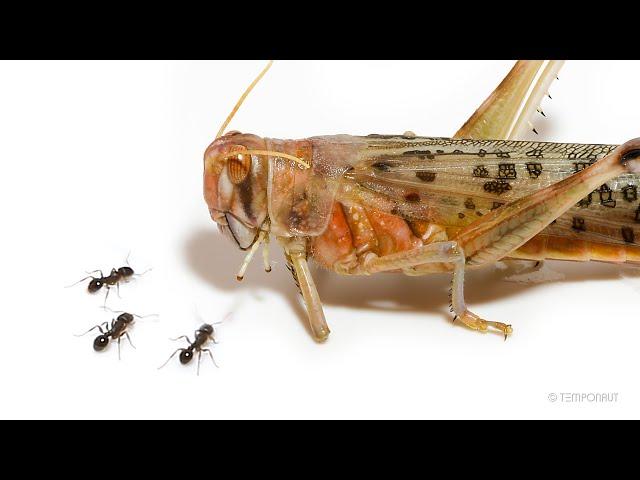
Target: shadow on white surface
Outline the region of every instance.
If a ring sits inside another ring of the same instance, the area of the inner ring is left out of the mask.
[[[423,312],[427,314],[440,314],[447,322],[452,319],[449,309],[448,292],[451,278],[450,274],[438,274],[421,277],[411,277],[395,274],[360,277],[341,276],[319,268],[314,268],[314,275],[322,301],[327,306],[337,306],[355,310],[375,310],[393,312]],[[243,255],[230,252],[234,247],[225,237],[209,229],[192,232],[185,244],[185,258],[189,268],[216,290],[235,291],[239,289],[264,289],[271,290],[285,297],[307,330],[306,314],[298,293],[282,260],[274,268],[270,274],[252,274],[241,284],[235,280],[235,274]],[[509,271],[491,267],[467,273],[466,294],[470,307],[478,312],[478,305],[501,301],[537,289],[545,289],[562,282],[615,281],[623,277],[632,278],[640,276],[640,268],[598,263],[547,262],[553,272],[559,274],[546,283],[516,283],[505,281]],[[510,322],[510,318],[499,320]]]
[[[262,272],[256,272],[256,263],[261,269],[262,263],[261,255],[256,256],[244,280],[240,283],[236,279],[236,274],[246,253],[240,251],[226,238],[212,229],[195,230],[186,240],[184,250],[185,260],[189,268],[205,281],[216,289],[231,292],[242,290],[253,292],[263,289],[276,291],[285,297],[305,328],[311,334],[306,317],[306,313],[294,283],[276,244],[272,242],[272,257],[275,261],[272,270],[269,274]]]

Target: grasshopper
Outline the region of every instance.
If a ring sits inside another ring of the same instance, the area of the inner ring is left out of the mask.
[[[385,272],[419,275],[440,272],[452,272],[450,304],[455,319],[476,332],[499,331],[507,338],[513,331],[510,324],[486,320],[469,310],[464,299],[465,270],[484,267],[505,259],[595,261],[640,265],[640,137],[618,146],[516,140],[531,126],[530,117],[538,110],[563,61],[518,61],[501,83],[451,138],[418,137],[410,131],[401,135],[321,136],[298,140],[272,139],[225,129],[246,96],[270,67],[270,62],[243,95],[204,154],[204,195],[213,221],[247,253],[238,275],[239,281],[258,248],[263,245],[265,269],[270,270],[268,251],[270,235],[274,235],[284,251],[287,262],[306,304],[310,328],[316,341],[325,341],[330,332],[308,264],[309,258],[341,275],[368,275]]]

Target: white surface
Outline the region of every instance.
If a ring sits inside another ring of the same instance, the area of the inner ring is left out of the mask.
[[[502,272],[492,269],[468,275],[468,304],[483,317],[514,324],[514,335],[507,341],[452,325],[447,306],[448,276],[413,278],[392,275],[367,278],[344,278],[322,271],[316,275],[332,334],[326,345],[315,344],[307,333],[297,294],[278,252],[273,274],[264,274],[259,259],[252,264],[243,285],[233,279],[243,254],[219,234],[208,214],[201,192],[202,154],[241,92],[265,62],[0,62],[0,139],[2,220],[1,283],[3,318],[0,334],[0,418],[325,418],[640,417],[640,390],[637,373],[640,358],[640,279],[630,270],[608,265],[553,265],[568,278],[554,283],[527,285],[504,282]],[[451,136],[510,69],[511,61],[391,62],[281,62],[277,63],[250,96],[229,128],[267,136],[296,138],[324,134],[400,133],[408,129],[424,135]],[[548,117],[535,120],[542,139],[617,144],[640,135],[640,62],[567,62],[543,107]],[[99,309],[104,296],[89,296],[82,286],[63,288],[93,269],[122,265],[129,249],[134,268],[154,270],[121,289],[121,300],[113,292],[108,305],[141,314],[159,312],[160,319],[139,321],[131,331],[136,351],[125,342],[119,362],[115,345],[100,355],[92,350],[93,334],[78,339],[72,335],[111,318]],[[174,360],[162,370],[155,370],[177,346],[167,337],[191,333],[201,323],[194,311],[208,321],[219,321],[230,308],[235,317],[219,327],[219,344],[213,349],[220,368],[203,358],[201,375]],[[619,401],[603,404],[549,402],[549,393],[617,392]]]

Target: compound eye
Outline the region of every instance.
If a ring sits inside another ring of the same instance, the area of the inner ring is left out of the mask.
[[[235,146],[231,148],[231,152],[238,152],[237,154],[228,158],[227,163],[228,175],[232,184],[236,185],[244,181],[248,175],[251,169],[251,155],[244,154],[240,153],[248,149],[243,146]]]

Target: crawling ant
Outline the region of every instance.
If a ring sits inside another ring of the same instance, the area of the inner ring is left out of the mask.
[[[210,350],[202,347],[209,341],[212,341],[216,345],[215,332],[213,325],[205,323],[198,328],[194,333],[195,337],[192,343],[186,335],[185,335],[172,339],[174,341],[184,338],[189,344],[187,348],[178,348],[167,360],[159,369],[163,368],[178,352],[180,352],[179,359],[181,364],[186,365],[193,359],[194,351],[198,351],[198,362],[197,373],[199,376],[200,362],[202,352],[207,352],[215,366],[218,367],[218,366]]]
[[[111,310],[114,313],[121,313],[114,319],[112,319],[110,326],[108,321],[106,321],[101,324],[96,325],[84,333],[76,336],[83,336],[97,328],[102,333],[94,339],[93,345],[94,351],[103,351],[108,345],[111,340],[117,340],[118,346],[118,357],[121,358],[120,347],[121,339],[124,335],[135,350],[135,347],[131,341],[127,329],[134,323],[134,317],[140,318],[144,318],[155,314],[144,316],[146,317],[126,312],[115,312]]]
[[[127,281],[132,277],[136,275],[134,269],[130,266],[128,261],[129,255],[127,255],[126,264],[128,265],[117,268],[113,268],[108,276],[104,276],[102,270],[95,270],[92,272],[87,272],[89,275],[69,286],[70,287],[82,282],[87,279],[92,278],[87,287],[87,291],[93,294],[105,287],[107,290],[104,303],[106,303],[109,293],[111,287],[116,286],[117,292],[119,297],[119,290],[120,282]],[[100,276],[95,278],[92,274],[97,272]],[[138,275],[143,275],[151,269],[149,269]]]

